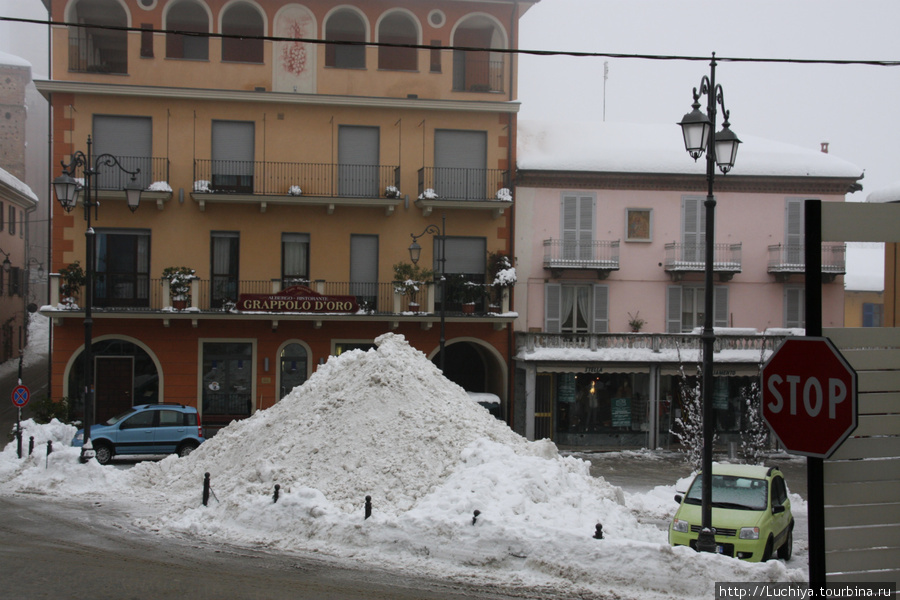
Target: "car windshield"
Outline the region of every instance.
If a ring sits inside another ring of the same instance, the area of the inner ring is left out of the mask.
[[[714,474],[712,482],[712,503],[713,507],[749,510],[764,510],[767,505],[767,480],[747,477]],[[702,491],[702,473],[695,478],[684,502],[701,505]]]
[[[134,413],[134,409],[130,409],[122,413],[107,420],[104,424],[107,425],[114,425]]]

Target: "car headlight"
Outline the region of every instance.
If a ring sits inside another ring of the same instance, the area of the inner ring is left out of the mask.
[[[689,532],[689,525],[688,521],[680,519],[674,519],[672,526],[673,531],[685,533]]]
[[[759,533],[760,531],[758,527],[744,527],[740,529],[739,539],[750,539],[755,540],[759,539]]]

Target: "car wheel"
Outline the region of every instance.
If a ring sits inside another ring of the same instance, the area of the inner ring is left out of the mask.
[[[771,559],[773,550],[773,539],[771,535],[770,535],[767,541],[763,554],[761,558],[761,562],[765,562]]]
[[[178,448],[177,453],[178,457],[184,457],[189,455],[193,450],[197,448],[197,444],[193,443],[185,443]]]
[[[792,555],[793,535],[792,537],[793,524],[789,526],[789,530],[785,541],[783,545],[777,550],[778,558],[785,561],[789,561]]]
[[[111,460],[114,454],[113,449],[110,445],[103,443],[95,445],[95,456],[97,461],[102,465],[108,464]]]

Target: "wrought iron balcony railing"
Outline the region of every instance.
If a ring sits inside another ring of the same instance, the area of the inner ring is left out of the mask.
[[[773,274],[787,276],[791,274],[803,274],[805,270],[805,246],[801,244],[778,244],[769,246],[768,272]],[[823,275],[835,276],[846,274],[846,245],[842,243],[827,243],[822,245],[821,262]]]
[[[124,169],[131,171],[141,171],[135,176],[136,182],[146,189],[154,182],[169,182],[169,158],[161,157],[116,156],[116,158]],[[119,169],[105,169],[94,177],[94,183],[98,190],[105,190],[122,191],[131,180],[131,175]]]
[[[544,252],[544,268],[553,270],[576,269],[594,269],[602,271],[619,270],[619,240],[596,240],[586,241],[551,239],[543,240]]]
[[[272,196],[283,196],[287,195],[336,198],[341,197],[372,198],[384,197],[389,187],[400,189],[400,167],[381,165],[354,165],[338,164],[210,160],[198,159],[194,161],[195,191],[207,191],[211,193],[233,193]]]
[[[453,91],[482,92],[504,92],[504,63],[502,59],[494,60],[484,57],[484,53],[460,50],[456,50],[453,54]]]
[[[705,253],[706,249],[705,244],[695,244],[667,243],[665,247],[665,271],[672,273],[705,271],[706,265]],[[727,243],[714,244],[713,270],[726,278],[736,273],[740,273],[742,268],[742,243],[731,244]]]
[[[418,190],[419,198],[430,199],[473,201],[498,200],[498,193],[501,189],[509,187],[509,171],[494,169],[451,168],[441,167],[423,167],[418,172]]]

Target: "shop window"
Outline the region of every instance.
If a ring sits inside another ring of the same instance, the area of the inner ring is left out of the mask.
[[[650,427],[649,374],[640,372],[620,372],[598,373],[556,373],[556,411],[557,433],[574,434],[623,435],[634,434],[634,443],[644,444]]]

